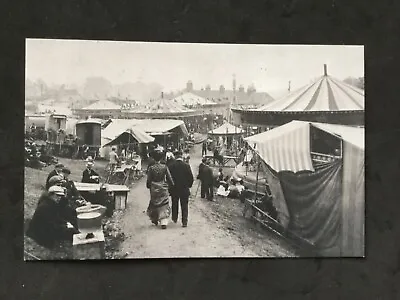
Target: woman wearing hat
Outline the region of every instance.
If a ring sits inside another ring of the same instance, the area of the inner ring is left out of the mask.
[[[26,234],[33,239],[39,244],[45,247],[50,248],[54,247],[56,243],[65,240],[72,241],[73,234],[78,233],[77,228],[73,226],[69,218],[62,199],[65,197],[64,189],[59,186],[55,185],[50,187],[48,191],[44,192],[39,199],[37,207],[28,228]]]
[[[160,163],[163,153],[159,151],[155,151],[153,155],[155,162],[148,170],[146,186],[150,191],[150,200],[148,208],[147,213],[152,223],[156,225],[161,224],[162,229],[166,229],[171,212],[171,209],[169,203],[169,190],[173,185],[173,181],[170,172],[166,165]]]

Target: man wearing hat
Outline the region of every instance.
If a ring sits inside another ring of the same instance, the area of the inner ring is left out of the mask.
[[[204,187],[205,197],[207,200],[212,201],[213,201],[214,191],[213,192],[214,182],[214,178],[213,171],[209,165],[209,161],[206,161],[202,171],[202,183]]]
[[[54,175],[56,176],[52,176],[49,180],[48,185],[49,188],[53,186],[61,186],[63,185],[65,181],[63,176],[61,175]]]
[[[190,193],[190,189],[193,183],[193,175],[191,170],[190,165],[183,161],[181,151],[176,151],[175,154],[176,159],[169,165],[169,169],[174,183],[170,190],[172,201],[172,220],[176,223],[178,218],[179,204],[180,203],[182,218],[181,217],[183,227],[187,227],[188,219],[188,201]]]
[[[58,176],[62,175],[62,170],[64,167],[64,165],[60,163],[59,163],[55,165],[55,169],[50,172],[46,180],[46,184],[45,185],[47,191],[50,186],[49,187],[49,182],[50,178],[54,176]]]
[[[65,240],[72,241],[73,234],[80,232],[70,223],[76,223],[75,221],[70,219],[63,203],[63,199],[65,195],[64,190],[62,187],[55,185],[50,187],[48,191],[44,192],[40,197],[36,210],[29,224],[29,227],[26,234],[33,239],[39,244],[45,247],[50,248],[54,247],[56,243]]]
[[[94,164],[92,164],[94,163],[89,161],[86,165],[86,169],[83,172],[81,183],[99,183],[99,177],[98,173],[93,170],[92,168]]]
[[[204,156],[202,159],[202,161],[199,166],[199,171],[197,177],[200,181],[201,187],[201,198],[205,198],[205,192],[206,190],[204,182],[205,182],[203,177],[203,170],[206,165],[207,160]]]
[[[76,206],[80,206],[85,204],[86,203],[85,199],[81,196],[75,185],[73,181],[69,179],[69,174],[70,176],[71,172],[68,168],[63,168],[62,173],[64,177],[64,179],[62,183],[62,185],[66,190],[66,197],[71,206],[71,207],[76,208]]]

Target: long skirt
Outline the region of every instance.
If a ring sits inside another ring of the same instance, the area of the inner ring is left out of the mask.
[[[153,223],[161,222],[162,225],[166,225],[166,222],[170,216],[171,210],[169,203],[169,198],[168,185],[164,182],[152,182],[150,189],[150,200],[149,205],[147,209],[147,214]]]

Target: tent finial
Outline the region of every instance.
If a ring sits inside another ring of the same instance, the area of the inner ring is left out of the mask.
[[[324,76],[327,76],[327,64],[324,64]]]

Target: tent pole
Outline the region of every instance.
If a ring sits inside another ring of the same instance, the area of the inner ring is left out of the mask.
[[[125,153],[127,159],[128,157],[128,150],[130,147],[130,138],[131,132],[129,132],[128,137],[128,146],[126,148]]]
[[[254,152],[255,155],[257,155],[257,166],[256,179],[255,194],[254,199],[256,202],[257,198],[258,187],[259,175],[259,167],[260,163],[259,160],[259,156]]]

